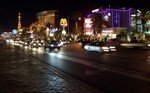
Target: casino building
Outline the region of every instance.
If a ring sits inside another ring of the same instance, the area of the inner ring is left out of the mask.
[[[118,32],[126,28],[129,28],[131,25],[131,13],[133,9],[131,8],[127,9],[121,8],[123,9],[114,9],[110,8],[106,8],[104,9],[98,9],[92,10],[92,13],[87,15],[87,18],[85,18],[84,25],[84,30],[85,34],[93,35],[92,34],[94,33],[92,28],[92,24],[91,15],[92,17],[93,13],[97,13],[102,15],[105,21],[107,21],[109,24],[109,26],[108,26],[104,28],[103,27],[102,34],[103,36],[110,35],[112,35],[109,37],[115,38],[116,36],[116,34],[120,33]],[[86,21],[89,20],[91,20],[90,23],[86,23],[90,21]]]
[[[36,29],[38,32],[41,28],[46,29],[48,28],[52,30],[58,28],[58,22],[59,24],[58,20],[59,22],[58,17],[58,11],[56,10],[52,10],[48,11],[44,11],[36,13],[37,21],[37,22],[31,24],[30,27],[30,31],[32,31]]]
[[[139,11],[139,10],[132,8],[127,9],[123,8],[118,9],[106,8],[104,9],[98,9],[92,10],[92,13],[88,14],[84,21],[84,33],[87,35],[94,35],[94,32],[92,28],[93,23],[91,18],[94,13],[97,13],[102,15],[105,21],[106,21],[110,24],[109,25],[102,29],[102,36],[109,36],[111,38],[116,38],[116,35],[120,33],[121,31],[126,30],[128,29],[126,28],[133,28],[137,30],[135,31],[142,32],[142,24],[141,20],[135,20],[138,22],[134,22],[136,21],[132,19],[136,16],[140,16],[138,15],[140,14],[134,11]],[[149,35],[150,33],[150,21],[149,19],[145,25],[145,34]]]

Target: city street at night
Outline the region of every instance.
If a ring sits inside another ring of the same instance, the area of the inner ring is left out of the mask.
[[[71,43],[62,47],[60,51],[54,52],[49,52],[49,50],[45,51],[42,47],[40,48],[24,48],[24,46],[11,46],[13,47],[26,55],[30,56],[30,57],[25,59],[18,62],[25,62],[26,64],[26,65],[23,66],[28,66],[28,70],[26,69],[28,72],[33,71],[32,76],[33,74],[32,78],[37,78],[33,73],[37,74],[38,72],[38,79],[41,78],[45,78],[41,80],[36,82],[40,83],[39,82],[45,81],[43,82],[49,82],[48,78],[43,77],[43,73],[51,73],[48,71],[41,70],[35,71],[32,67],[33,64],[40,64],[40,66],[38,65],[38,68],[42,69],[43,67],[41,64],[45,64],[47,66],[51,66],[58,70],[64,72],[66,77],[69,75],[70,76],[84,83],[102,91],[105,93],[148,93],[150,90],[150,84],[149,86],[150,78],[149,72],[150,70],[150,65],[148,61],[148,57],[150,53],[150,51],[148,50],[130,49],[124,48],[120,48],[118,47],[116,52],[109,53],[105,53],[93,52],[86,51],[82,48],[81,47],[78,42],[76,43]],[[29,58],[34,58],[34,60],[39,60],[37,62],[35,61],[32,64],[26,63],[30,60],[32,60]],[[23,69],[19,71],[21,74]],[[27,80],[27,81],[30,76],[29,75]],[[45,71],[43,72],[40,71]],[[97,92],[100,93],[102,92]]]
[[[8,0],[1,2],[0,33],[0,93],[150,93],[150,12],[149,1],[135,0],[124,1],[120,0],[115,1],[109,0],[87,0],[89,1],[82,0],[78,1],[50,0],[15,0],[7,1]]]
[[[22,52],[22,51],[9,46],[3,45],[3,47],[0,47],[0,93],[94,93],[105,93],[101,91],[82,82],[77,79],[76,79],[71,76],[67,75],[59,70],[56,69],[48,65],[44,64],[40,61],[34,58],[27,54]]]

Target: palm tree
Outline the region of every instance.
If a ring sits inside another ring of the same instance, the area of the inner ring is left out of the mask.
[[[99,32],[100,36],[100,42],[102,38],[101,37],[102,31],[104,27],[105,29],[108,22],[104,19],[102,14],[97,13],[93,13],[92,18],[93,23],[92,27],[94,31],[94,33],[96,36]]]
[[[134,20],[136,25],[137,25],[137,21],[141,21],[142,22],[138,25],[142,25],[142,40],[145,40],[145,27],[146,23],[150,20],[150,12],[148,8],[143,8],[139,9],[138,11],[138,9],[134,12],[136,12],[136,16],[132,19]]]
[[[75,33],[78,34],[82,32],[79,32],[79,26],[78,22],[81,21],[82,15],[82,13],[78,11],[74,11],[71,15],[71,16],[75,22],[75,31],[76,29]]]

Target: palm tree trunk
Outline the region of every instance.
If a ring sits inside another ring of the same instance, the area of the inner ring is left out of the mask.
[[[142,24],[142,40],[145,40],[145,24]]]
[[[75,22],[76,34],[79,34],[78,29],[78,25],[77,21]]]

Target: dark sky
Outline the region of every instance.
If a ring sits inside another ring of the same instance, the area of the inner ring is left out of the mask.
[[[61,17],[66,17],[70,15],[73,11],[77,11],[81,12],[85,15],[92,12],[90,11],[94,9],[95,9],[101,6],[105,6],[106,7],[110,5],[112,7],[129,7],[138,8],[145,7],[149,7],[150,3],[149,4],[148,0],[6,0],[0,2],[0,29],[12,29],[17,28],[18,13],[20,12],[21,14],[22,26],[29,26],[31,23],[36,21],[36,14],[37,12],[53,10],[58,10]]]

